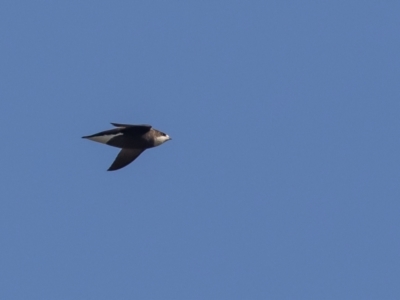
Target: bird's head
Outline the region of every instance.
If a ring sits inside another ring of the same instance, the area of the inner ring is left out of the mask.
[[[157,137],[155,138],[155,142],[156,146],[160,145],[172,139],[169,135],[159,131]]]

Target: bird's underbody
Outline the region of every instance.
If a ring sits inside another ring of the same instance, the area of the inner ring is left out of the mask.
[[[152,148],[158,146],[171,139],[167,134],[155,129],[150,125],[135,125],[111,123],[116,128],[87,136],[83,136],[83,138],[87,139],[119,148],[122,148],[115,160],[108,170],[108,171],[112,171],[120,169],[126,166],[132,162],[144,151],[149,148]]]

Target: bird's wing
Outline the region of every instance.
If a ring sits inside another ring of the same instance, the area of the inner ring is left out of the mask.
[[[143,128],[147,128],[149,129],[153,126],[146,124],[137,124],[139,125],[128,124],[112,123],[111,123],[113,126],[118,127],[132,127]]]
[[[89,138],[89,139],[94,137],[105,136],[112,136],[117,135],[123,133],[124,128],[117,128],[109,130],[108,130],[97,133],[92,135],[84,136],[81,138]]]
[[[134,135],[141,135],[149,131],[153,127],[150,125],[145,124],[139,125],[120,124],[118,123],[110,123],[114,126],[119,128],[116,129],[121,129],[122,132]]]
[[[145,149],[129,149],[123,148],[119,153],[114,161],[108,170],[108,171],[112,171],[120,169],[126,166],[135,160]]]
[[[114,136],[120,134],[126,134],[132,136],[140,136],[146,133],[151,129],[151,125],[126,125],[122,126],[122,124],[118,124],[116,125],[121,125],[116,128],[100,132],[92,135],[84,136],[81,138],[91,138],[101,136]],[[113,125],[116,123],[112,123]]]

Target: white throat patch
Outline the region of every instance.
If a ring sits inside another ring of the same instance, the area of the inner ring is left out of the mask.
[[[155,138],[154,142],[155,146],[158,146],[169,140],[171,138],[167,135],[165,136],[159,136]]]

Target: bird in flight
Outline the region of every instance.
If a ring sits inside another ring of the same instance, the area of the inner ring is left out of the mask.
[[[83,138],[116,147],[122,149],[108,170],[108,171],[112,171],[120,169],[126,166],[132,162],[144,151],[149,148],[152,148],[158,146],[171,139],[170,136],[160,131],[155,129],[150,125],[135,125],[112,123],[111,124],[117,128],[104,131],[91,135],[81,137]]]

